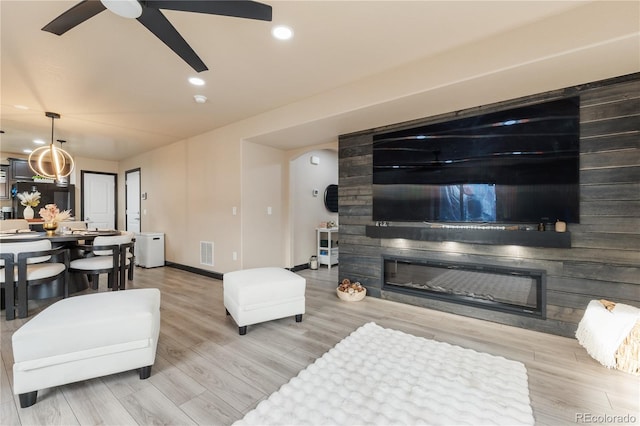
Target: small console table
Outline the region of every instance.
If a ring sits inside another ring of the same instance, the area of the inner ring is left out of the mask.
[[[316,228],[317,238],[317,256],[319,265],[326,264],[330,270],[331,266],[338,263],[338,242],[337,240],[338,228]]]

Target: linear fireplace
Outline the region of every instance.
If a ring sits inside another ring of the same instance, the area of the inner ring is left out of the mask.
[[[546,318],[546,272],[542,270],[515,268],[409,258],[383,256],[383,291],[395,292],[413,296],[422,297],[540,318]]]

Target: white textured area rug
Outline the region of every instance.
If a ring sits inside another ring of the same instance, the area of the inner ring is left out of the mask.
[[[499,424],[504,425],[534,425],[534,419],[530,405],[526,367],[522,363],[460,347],[415,336],[400,331],[383,328],[372,322],[360,327],[262,402],[234,425],[460,425],[464,424],[475,425]]]

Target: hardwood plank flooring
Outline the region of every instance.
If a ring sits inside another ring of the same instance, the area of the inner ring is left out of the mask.
[[[11,334],[54,300],[30,301],[30,318],[6,321],[2,315],[0,343],[0,421],[2,425],[137,425],[159,424],[184,425],[228,425],[241,418],[245,413],[358,327],[370,321],[409,333],[516,360],[525,364],[528,370],[530,397],[537,425],[554,425],[583,423],[578,416],[586,414],[597,416],[634,416],[634,423],[640,422],[640,378],[619,371],[606,369],[591,358],[576,340],[369,297],[358,303],[341,302],[334,294],[340,268],[299,271],[307,280],[306,313],[301,324],[289,318],[249,326],[246,336],[239,336],[237,328],[222,306],[222,281],[167,267],[150,269],[137,268],[134,281],[127,288],[157,287],[162,291],[161,330],[156,361],[149,379],[140,381],[136,372],[126,372],[40,391],[36,405],[22,410],[11,389],[13,359],[11,345]],[[107,291],[102,280],[99,291]]]

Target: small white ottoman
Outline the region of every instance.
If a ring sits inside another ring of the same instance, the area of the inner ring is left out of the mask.
[[[306,279],[286,269],[274,267],[267,267],[233,271],[223,275],[223,287],[224,305],[228,314],[232,317],[238,326],[240,335],[246,334],[247,325],[249,325],[290,316],[295,316],[296,322],[300,322],[305,311],[305,297]]]
[[[126,291],[98,293],[73,297],[58,301],[45,309],[16,331],[12,337],[14,361],[13,370],[13,384],[14,394],[19,394],[21,408],[35,404],[38,390],[130,370],[139,369],[140,380],[148,378],[154,363],[160,327],[160,291],[156,289],[132,289]]]

